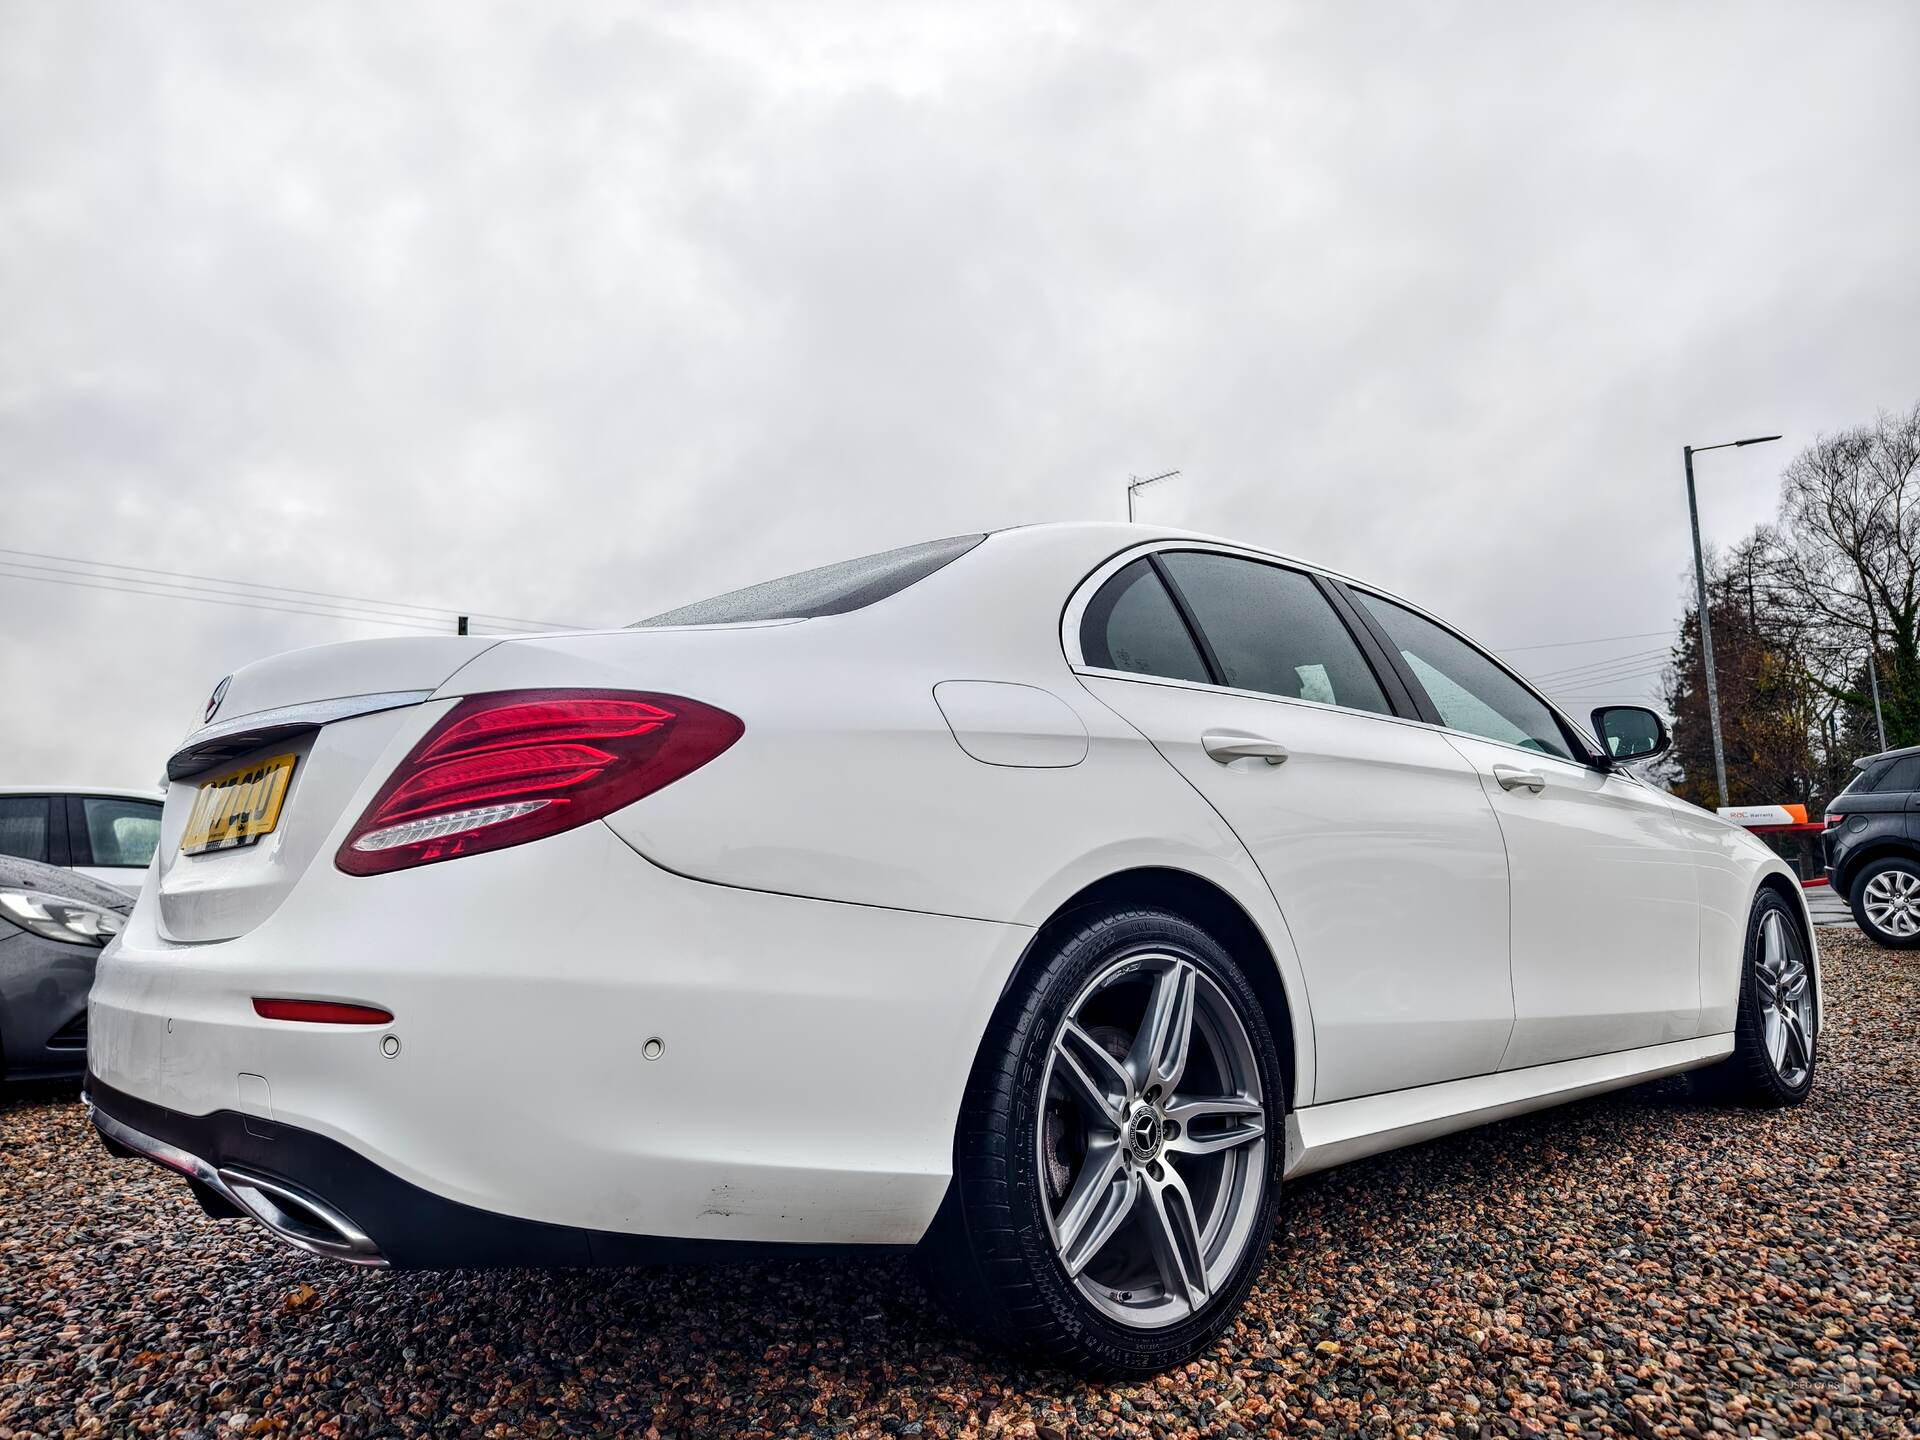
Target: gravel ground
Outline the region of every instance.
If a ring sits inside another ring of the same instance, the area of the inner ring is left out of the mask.
[[[1662,1083],[1358,1164],[1292,1187],[1284,1231],[1238,1328],[1204,1361],[1148,1384],[1111,1387],[1011,1364],[955,1338],[901,1262],[790,1263],[625,1272],[388,1275],[344,1271],[202,1217],[182,1186],[152,1166],[112,1161],[94,1144],[73,1091],[27,1090],[0,1103],[0,1438],[82,1434],[467,1434],[1139,1436],[1296,1434],[1920,1434],[1915,1295],[1920,1288],[1920,956],[1877,951],[1852,932],[1826,931],[1828,1019],[1815,1098],[1788,1114],[1732,1112],[1697,1104],[1679,1082]]]

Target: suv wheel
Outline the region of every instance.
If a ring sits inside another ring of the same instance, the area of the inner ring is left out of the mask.
[[[1900,949],[1920,947],[1920,861],[1902,855],[1879,859],[1865,866],[1855,878],[1850,898],[1852,913],[1861,930],[1881,946]]]
[[[987,1337],[1088,1373],[1142,1378],[1187,1361],[1211,1347],[1231,1322],[1259,1270],[1270,1240],[1283,1165],[1284,1085],[1260,1002],[1231,957],[1206,932],[1172,913],[1131,909],[1086,913],[1036,955],[1001,1005],[976,1063],[959,1123],[953,1188],[922,1250],[931,1277],[960,1319]]]

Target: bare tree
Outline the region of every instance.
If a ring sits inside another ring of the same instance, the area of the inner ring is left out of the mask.
[[[1769,609],[1795,632],[1796,649],[1836,700],[1856,708],[1870,703],[1860,689],[1865,655],[1877,660],[1889,745],[1920,744],[1920,402],[1902,414],[1880,413],[1872,424],[1817,438],[1784,472],[1779,524],[1768,532],[1760,586]]]

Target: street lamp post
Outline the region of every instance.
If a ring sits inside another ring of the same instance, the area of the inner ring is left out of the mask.
[[[1723,736],[1704,571],[1704,566],[1693,469],[1693,454],[1721,448],[1736,448],[1778,440],[1782,436],[1772,435],[1701,447],[1684,446],[1684,460],[1693,549],[1703,665],[1705,673],[1712,739],[1720,807],[1728,805],[1728,788]]]
[[[1177,469],[1144,478],[1130,476],[1126,490],[1128,523],[1134,520],[1134,496],[1139,490],[1157,482],[1178,476],[1182,472]]]

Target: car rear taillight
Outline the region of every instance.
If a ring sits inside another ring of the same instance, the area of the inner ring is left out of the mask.
[[[1825,815],[1824,819],[1826,828],[1833,828],[1841,824],[1846,817],[1843,813],[1838,814],[1830,812]]]
[[[348,874],[371,875],[511,846],[558,833],[613,812],[681,778],[726,751],[744,732],[744,723],[728,712],[676,695],[596,690],[505,691],[464,699],[419,741],[371,802],[336,854],[337,867]]]

